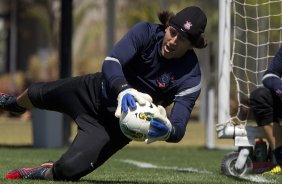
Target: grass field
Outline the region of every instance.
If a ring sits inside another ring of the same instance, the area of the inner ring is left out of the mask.
[[[190,134],[186,136],[180,144],[157,144],[147,145],[140,143],[133,143],[113,156],[109,161],[95,171],[81,179],[79,182],[55,182],[28,180],[8,180],[4,179],[5,174],[12,169],[20,167],[30,167],[38,165],[44,161],[55,160],[64,152],[66,148],[48,149],[33,148],[31,142],[32,140],[30,122],[21,121],[17,119],[0,119],[0,128],[2,133],[0,133],[0,164],[0,184],[5,183],[20,184],[24,183],[28,184],[37,183],[57,183],[61,184],[68,183],[114,184],[118,183],[131,184],[175,184],[198,183],[208,184],[213,183],[281,183],[282,176],[270,176],[252,175],[240,178],[230,177],[221,174],[220,169],[220,164],[225,154],[232,150],[208,150],[204,148],[203,131],[201,123],[193,123],[189,125]]]

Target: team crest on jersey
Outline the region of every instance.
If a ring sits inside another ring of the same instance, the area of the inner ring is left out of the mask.
[[[159,76],[157,80],[156,79],[158,86],[158,87],[162,89],[167,87],[171,82],[171,81],[175,80],[175,76],[171,73],[164,73],[163,75]]]

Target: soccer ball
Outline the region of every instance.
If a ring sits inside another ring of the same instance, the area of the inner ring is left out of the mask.
[[[147,138],[148,132],[150,128],[150,122],[153,118],[154,114],[158,110],[157,106],[152,103],[148,102],[146,102],[146,104],[141,106],[137,102],[136,105],[137,106],[136,110],[132,110],[128,109],[128,112],[122,112],[119,123],[121,130],[125,136],[132,140],[139,141],[143,141]]]

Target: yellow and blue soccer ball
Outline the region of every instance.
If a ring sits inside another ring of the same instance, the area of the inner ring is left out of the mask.
[[[158,111],[158,110],[157,106],[152,103],[148,102],[146,102],[146,104],[141,106],[137,103],[136,102],[137,109],[133,110],[128,109],[128,112],[122,112],[119,123],[121,130],[125,136],[132,140],[137,141],[143,141],[147,138],[149,129],[150,129],[150,123],[153,118],[156,111]]]

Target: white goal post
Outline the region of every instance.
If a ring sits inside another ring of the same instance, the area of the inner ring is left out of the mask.
[[[219,42],[218,65],[218,122],[220,123],[228,121],[230,118],[230,46],[231,36],[230,32],[231,28],[231,13],[230,9],[231,5],[231,1],[229,0],[219,0],[219,18],[220,16],[219,23]]]

